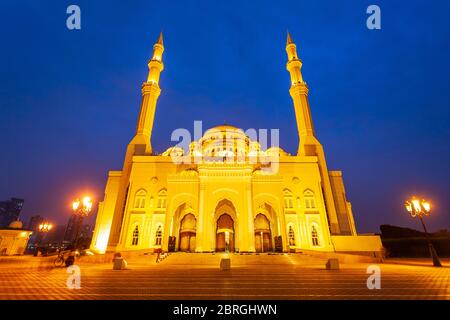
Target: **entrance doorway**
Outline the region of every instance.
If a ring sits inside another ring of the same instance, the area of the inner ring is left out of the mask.
[[[195,252],[196,246],[196,217],[192,214],[188,214],[183,217],[180,226],[179,251],[188,252]]]
[[[255,248],[256,252],[266,252],[273,251],[272,238],[270,226],[270,223],[266,216],[262,214],[258,214],[255,219],[254,223],[255,231]]]
[[[234,239],[234,222],[231,216],[227,214],[223,214],[217,219],[216,238],[216,252],[234,252],[235,248]]]

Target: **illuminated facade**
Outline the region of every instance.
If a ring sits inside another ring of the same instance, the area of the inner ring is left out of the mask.
[[[293,100],[300,143],[296,155],[290,155],[277,146],[264,150],[259,142],[240,129],[225,124],[208,130],[185,150],[179,147],[173,147],[158,155],[152,151],[151,137],[157,100],[160,94],[159,77],[164,68],[163,59],[164,47],[162,33],[154,46],[154,53],[148,64],[149,69],[148,80],[142,84],[142,101],[135,135],[128,146],[122,171],[109,171],[104,200],[100,204],[91,249],[101,253],[108,251],[135,251],[160,249],[168,251],[208,252],[217,251],[252,252],[283,251],[364,252],[379,252],[382,246],[378,236],[357,236],[351,206],[347,200],[341,171],[328,171],[322,146],[315,137],[308,101],[308,88],[301,75],[302,61],[297,57],[296,47],[289,34],[286,49],[288,58],[287,67],[291,77],[290,93]]]
[[[18,220],[11,222],[7,228],[0,228],[0,256],[9,255],[23,255],[27,247],[28,242],[32,231],[24,228],[22,222]]]

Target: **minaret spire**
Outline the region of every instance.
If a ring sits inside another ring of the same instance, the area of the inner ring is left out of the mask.
[[[152,57],[148,63],[148,68],[149,70],[147,80],[142,86],[142,99],[139,117],[137,124],[135,137],[131,142],[142,146],[136,148],[136,153],[152,154],[151,139],[157,100],[160,94],[161,90],[159,86],[160,73],[164,70],[163,57],[164,48],[162,31],[157,40],[153,46],[153,53]]]
[[[286,46],[293,43],[293,41],[289,32],[288,30],[287,33],[287,37]]]
[[[162,45],[162,46],[164,45],[163,40],[163,36],[162,31],[161,31],[157,41],[156,43]]]
[[[309,103],[307,98],[308,94],[308,88],[303,79],[301,71],[302,65],[302,61],[298,58],[296,46],[289,32],[288,32],[287,36],[286,51],[288,59],[286,67],[290,74],[291,80],[291,84],[290,93],[293,100],[296,115],[299,137],[299,146],[298,153],[300,154],[307,155],[304,146],[310,139],[307,137],[314,137],[314,133],[311,115],[310,112]]]
[[[164,50],[163,38],[162,31],[153,47],[153,55],[151,59],[148,64],[149,71],[148,78],[147,82],[153,82],[158,83],[160,74],[164,69],[164,65],[162,61],[162,58]]]
[[[296,46],[289,32],[288,31],[287,38],[286,47],[287,57],[288,55],[287,70],[290,72],[291,76],[292,84],[293,86],[298,83],[304,83],[301,72],[302,65],[302,61],[298,58],[296,47]]]
[[[289,32],[288,31],[287,37],[286,50],[288,59],[286,67],[290,74],[291,82],[290,94],[293,100],[299,137],[298,156],[315,156],[317,158],[327,210],[327,214],[330,225],[330,230],[332,234],[339,234],[340,232],[336,209],[332,190],[324,153],[322,146],[315,136],[308,98],[308,88],[304,80],[301,72],[302,62],[298,57],[297,53],[296,46]]]

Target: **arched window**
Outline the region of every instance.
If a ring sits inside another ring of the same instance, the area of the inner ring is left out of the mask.
[[[288,232],[289,245],[291,246],[295,246],[295,233],[292,225],[289,225]]]
[[[284,203],[285,209],[293,209],[294,207],[294,202],[292,192],[288,189],[284,189],[283,194],[284,192]]]
[[[147,192],[144,190],[142,189],[137,192],[136,192],[134,204],[134,208],[140,208],[138,209],[145,208],[145,203]]]
[[[319,240],[318,233],[316,225],[313,224],[311,227],[311,235],[312,245],[315,246],[319,246]]]
[[[155,245],[160,246],[162,242],[162,227],[163,226],[159,225],[156,231],[155,236]]]
[[[165,209],[166,207],[167,191],[164,189],[163,189],[158,193],[157,208],[160,209]]]
[[[133,246],[137,246],[139,242],[139,229],[138,225],[136,225],[133,231],[132,238],[132,244]]]
[[[152,195],[150,198],[150,204],[149,202],[150,207],[153,207],[154,203],[154,198]]]
[[[313,192],[310,190],[306,190],[303,195],[304,195],[305,207],[307,209],[315,209],[316,207],[315,197]]]

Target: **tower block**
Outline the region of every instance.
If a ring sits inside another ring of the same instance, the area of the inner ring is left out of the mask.
[[[321,177],[321,182],[324,193],[330,227],[331,234],[340,234],[340,228],[333,195],[333,191],[331,185],[325,158],[323,147],[315,136],[311,113],[308,98],[308,88],[306,83],[303,79],[301,71],[302,65],[302,61],[298,58],[296,46],[288,32],[287,36],[286,49],[288,60],[286,67],[290,74],[291,82],[290,94],[293,101],[298,131],[299,143],[297,155],[302,156],[317,156]]]
[[[108,251],[114,251],[116,246],[119,242],[121,227],[122,227],[125,205],[127,201],[131,167],[133,155],[152,155],[151,137],[157,101],[161,91],[159,84],[160,75],[164,68],[162,58],[164,50],[163,36],[162,31],[153,47],[153,54],[148,64],[148,74],[147,81],[143,83],[141,90],[142,96],[139,117],[137,122],[135,135],[128,145],[125,157],[123,168],[120,179],[116,203],[113,216],[108,244]]]

